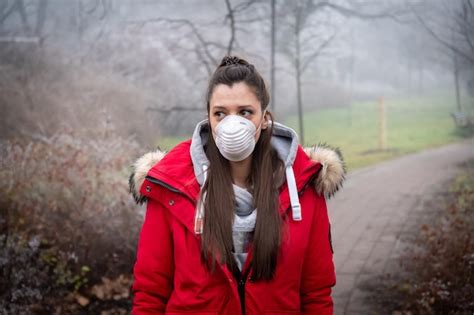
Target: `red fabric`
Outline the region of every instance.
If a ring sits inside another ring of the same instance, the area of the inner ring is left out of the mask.
[[[215,314],[238,315],[242,314],[236,281],[226,267],[218,264],[214,274],[210,274],[200,262],[200,236],[194,234],[194,217],[196,202],[199,192],[199,185],[196,180],[190,156],[190,139],[177,146],[149,171],[148,175],[155,180],[146,180],[139,191],[148,198],[145,220],[141,231],[138,245],[137,258],[134,268],[133,299],[132,314]],[[317,194],[311,181],[320,168],[322,164],[311,161],[300,146],[293,166],[302,209],[302,221],[293,221],[286,182],[280,189],[280,211],[285,221],[285,236],[280,252],[275,278],[271,281],[247,281],[245,287],[245,306],[247,315],[266,314],[333,314],[333,306],[331,290],[336,281],[329,237],[329,221],[324,197]],[[249,263],[252,256],[252,247],[243,270],[250,267]],[[166,188],[157,181],[172,187],[179,192]]]

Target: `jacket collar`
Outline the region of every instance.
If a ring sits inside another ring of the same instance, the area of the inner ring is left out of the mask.
[[[191,139],[181,143],[168,152],[163,151],[159,149],[145,154],[135,161],[132,167],[132,172],[129,178],[129,189],[134,198],[137,203],[141,204],[146,201],[147,197],[143,194],[141,189],[145,182],[147,176],[163,182],[185,194],[195,202],[199,194],[200,188],[194,173],[193,165],[190,154]],[[313,184],[320,195],[330,198],[342,187],[346,174],[346,167],[341,153],[338,148],[333,148],[325,143],[321,143],[314,146],[305,148],[299,147],[293,166],[297,186],[299,191],[304,183],[311,179]],[[312,174],[316,171],[315,167],[319,169],[316,177],[312,178]],[[320,168],[315,165],[320,164]]]

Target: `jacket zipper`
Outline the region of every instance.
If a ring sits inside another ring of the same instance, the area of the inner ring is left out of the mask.
[[[243,315],[245,315],[245,278],[244,280],[240,279],[238,283],[238,289],[240,300],[242,312]]]
[[[234,275],[238,280],[238,292],[240,300],[242,315],[245,315],[246,311],[245,304],[245,285],[249,274],[252,267],[249,267],[243,275],[240,272]],[[191,200],[193,200],[189,196],[178,189],[164,182],[153,177],[146,175],[146,179],[153,183],[160,185],[176,193],[183,195]],[[316,177],[319,172],[314,173],[307,181],[303,187],[298,193],[300,196],[303,192]],[[291,210],[291,207],[287,208]]]
[[[235,272],[234,275],[237,279],[238,288],[238,292],[240,300],[242,315],[245,315],[245,285],[249,274],[252,267],[248,267],[245,273],[246,274],[242,274],[238,271]]]
[[[172,186],[165,182],[155,178],[148,175],[147,174],[146,179],[149,181],[156,184],[161,186],[171,191],[182,195],[187,198],[192,202],[195,203],[195,202],[190,196],[178,189]]]
[[[146,179],[151,182],[162,186],[174,192],[183,194],[181,191],[166,183],[162,181],[148,175],[147,174]]]
[[[241,306],[242,311],[242,315],[245,315],[246,311],[245,304],[245,285],[249,274],[251,269],[251,267],[249,267],[243,276],[241,273],[234,274],[234,275],[238,280],[238,290]],[[310,177],[303,186],[301,190],[298,193],[298,195],[301,195],[304,191],[314,180],[318,175],[320,171],[316,172],[312,175]],[[287,210],[291,209],[291,205]]]

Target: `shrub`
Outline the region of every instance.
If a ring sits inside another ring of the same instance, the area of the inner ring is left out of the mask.
[[[101,299],[90,289],[95,285],[104,285],[104,280],[122,279],[119,283],[129,291],[137,237],[143,213],[135,206],[127,188],[127,166],[138,148],[134,140],[110,136],[106,138],[84,139],[69,131],[65,131],[54,136],[26,143],[8,141],[0,143],[0,203],[1,207],[0,236],[2,247],[0,254],[0,313],[39,312],[51,313],[59,308],[63,314],[104,304],[108,297],[102,294]],[[121,299],[128,298],[122,287]],[[128,301],[119,301],[115,304],[128,305]]]
[[[443,208],[435,212],[439,215],[430,222],[422,224],[420,232],[408,249],[405,255],[400,259],[401,271],[395,275],[384,275],[378,284],[383,286],[373,291],[373,298],[384,308],[398,314],[471,314],[474,310],[474,172],[474,160],[465,165],[466,172],[456,178],[451,184],[447,194],[436,205]]]

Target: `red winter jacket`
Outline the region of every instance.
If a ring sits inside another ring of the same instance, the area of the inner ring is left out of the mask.
[[[274,280],[268,281],[252,281],[250,262],[252,255],[251,247],[242,272],[247,275],[239,284],[225,265],[218,264],[214,274],[210,274],[200,262],[200,235],[194,234],[194,219],[196,204],[200,189],[194,174],[190,153],[190,139],[180,144],[168,153],[156,152],[148,153],[135,163],[135,170],[130,179],[131,191],[139,202],[147,200],[146,216],[139,239],[136,263],[134,267],[133,300],[133,314],[208,314],[243,315],[239,294],[239,287],[243,292],[246,315],[261,314],[273,315],[282,314],[333,314],[331,289],[336,283],[330,235],[330,227],[324,195],[330,196],[341,187],[345,170],[339,151],[325,146],[319,146],[304,150],[299,146],[293,166],[302,212],[303,221],[294,221],[291,216],[289,195],[287,185],[280,186],[280,210],[287,231],[281,247]]]

